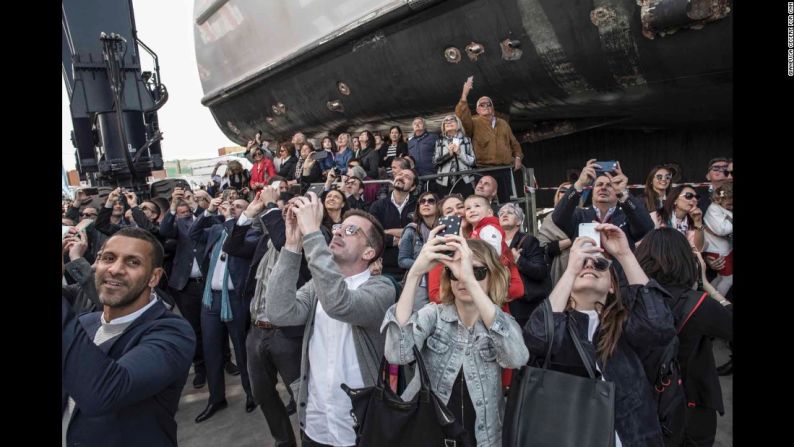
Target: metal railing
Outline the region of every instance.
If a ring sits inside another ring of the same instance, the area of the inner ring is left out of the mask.
[[[466,175],[478,174],[500,170],[509,170],[511,181],[510,183],[511,191],[510,201],[522,204],[524,207],[525,217],[522,230],[536,236],[538,231],[538,225],[536,201],[536,193],[534,188],[524,188],[520,197],[515,186],[514,168],[510,165],[496,167],[480,168],[476,169],[437,174],[431,174],[419,176],[417,180],[425,185],[421,191],[429,191],[429,181],[439,178],[454,176],[460,177],[451,185],[447,187],[451,190]],[[522,177],[525,185],[535,185],[534,168],[521,167]],[[372,179],[362,181],[363,184],[377,184],[392,183],[393,179]],[[324,183],[310,183],[310,188],[326,185]]]

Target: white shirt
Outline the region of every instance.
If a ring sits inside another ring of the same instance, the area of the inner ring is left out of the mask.
[[[581,310],[580,312],[584,313],[589,317],[588,326],[588,340],[592,342],[593,340],[594,334],[599,324],[599,318],[598,313],[594,310]],[[615,434],[616,438],[615,439],[616,443],[615,444],[616,447],[623,447],[618,434],[616,430]],[[600,367],[599,369],[598,365],[596,361],[596,369],[601,372]],[[602,373],[602,380],[607,381]]]
[[[352,405],[351,400],[339,385],[343,382],[352,388],[361,388],[365,386],[361,373],[355,349],[351,325],[334,319],[327,315],[319,301],[316,307],[314,323],[314,331],[310,339],[308,348],[309,368],[308,396],[305,432],[310,438],[319,443],[337,446],[355,446],[356,439],[351,415]],[[356,275],[345,278],[348,289],[355,290],[370,278],[370,271],[367,269]]]
[[[398,212],[401,216],[402,211],[406,205],[410,198],[410,194],[406,194],[406,196],[402,204],[398,204],[395,199],[394,190],[391,195],[391,201],[395,206],[398,210]]]
[[[222,283],[223,277],[227,264],[228,256],[225,252],[221,251],[213,272],[211,278],[211,289],[215,291],[222,291]],[[234,286],[231,280],[230,275],[227,279],[227,290],[234,290]]]

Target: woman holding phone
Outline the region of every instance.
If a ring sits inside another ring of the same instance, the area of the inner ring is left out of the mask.
[[[471,141],[465,134],[460,118],[454,115],[448,115],[442,121],[440,138],[436,141],[434,160],[439,175],[473,169],[476,161]],[[436,179],[437,187],[441,192],[448,193],[458,192],[466,197],[474,193],[472,184],[474,177],[470,175],[454,176],[440,177]]]
[[[521,329],[512,317],[499,309],[506,299],[509,273],[501,264],[493,247],[483,241],[466,239],[454,235],[436,238],[442,227],[436,227],[430,234],[418,257],[407,274],[405,286],[397,303],[388,310],[381,329],[386,330],[385,357],[390,363],[407,364],[414,360],[413,347],[417,347],[421,353],[434,391],[446,404],[466,430],[461,445],[493,447],[502,445],[501,435],[504,400],[501,387],[500,368],[518,368],[528,361],[528,352],[521,339]],[[441,304],[429,303],[417,311],[413,310],[415,293],[421,278],[438,264],[444,265],[441,294]],[[419,378],[416,374],[402,395],[404,399],[411,399],[419,387]]]

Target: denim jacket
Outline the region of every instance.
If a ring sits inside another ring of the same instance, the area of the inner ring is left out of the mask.
[[[412,314],[408,322],[402,327],[397,323],[394,304],[388,309],[380,330],[387,329],[384,355],[389,363],[408,364],[414,360],[412,348],[414,344],[419,348],[428,372],[431,389],[445,402],[449,402],[454,381],[462,367],[466,382],[476,414],[475,423],[475,436],[478,446],[502,446],[501,436],[504,406],[501,384],[501,368],[517,368],[527,363],[529,354],[522,340],[521,329],[512,317],[495,306],[496,316],[489,331],[479,319],[470,331],[460,322],[455,305],[430,303]],[[407,387],[403,395],[403,399],[411,399],[420,388],[418,373]]]

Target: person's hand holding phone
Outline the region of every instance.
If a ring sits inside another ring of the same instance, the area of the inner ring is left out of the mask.
[[[466,101],[468,96],[470,92],[473,88],[473,80],[474,76],[472,75],[473,76],[469,76],[463,86],[462,94],[461,96],[461,100]]]
[[[596,178],[596,159],[589,159],[583,169],[582,169],[578,178],[574,184],[575,190],[580,191],[592,184]]]
[[[108,196],[106,202],[106,207],[111,207],[118,201],[121,194],[121,188],[119,187],[114,189],[108,194]]]
[[[124,192],[124,195],[126,199],[129,206],[129,207],[133,208],[137,206],[138,205],[137,200],[137,195],[133,192],[129,191],[131,192]]]
[[[211,198],[210,204],[207,210],[210,213],[214,213],[216,212],[223,201],[222,197],[217,197],[212,199]]]

